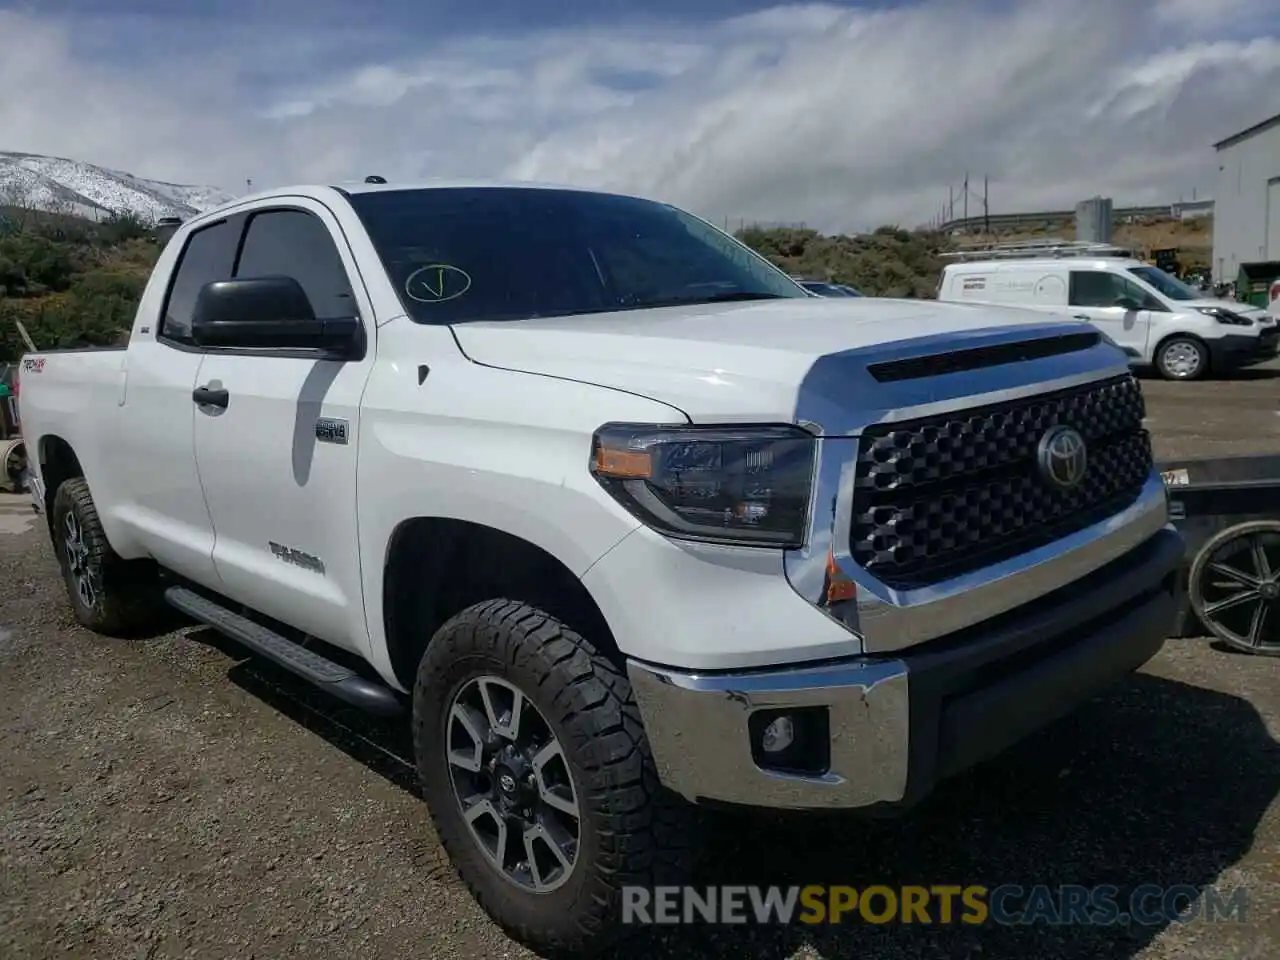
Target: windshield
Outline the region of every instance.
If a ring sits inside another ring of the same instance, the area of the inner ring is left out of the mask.
[[[805,293],[791,278],[740,243],[701,220],[665,204],[635,198],[579,191],[514,187],[478,187],[381,191],[353,194],[350,199],[372,239],[408,314],[419,323],[438,324],[572,315],[716,301],[806,297]]]
[[[1167,297],[1173,300],[1183,301],[1199,299],[1203,296],[1200,292],[1189,286],[1157,267],[1152,266],[1130,267],[1129,272],[1138,277]]]

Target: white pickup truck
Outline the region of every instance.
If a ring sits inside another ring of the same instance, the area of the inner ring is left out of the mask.
[[[78,621],[93,630],[118,635],[148,627],[165,601],[354,705],[411,718],[421,786],[443,843],[480,904],[515,937],[540,949],[591,950],[618,935],[623,886],[678,882],[689,862],[691,800],[798,809],[906,809],[941,779],[991,755],[1145,663],[1161,646],[1179,605],[1181,541],[1167,522],[1165,490],[1153,464],[1141,393],[1123,352],[1087,324],[1032,321],[1010,308],[881,299],[818,299],[728,235],[674,207],[633,197],[546,186],[455,183],[413,187],[369,183],[284,189],[245,198],[182,224],[164,249],[141,301],[126,349],[37,353],[22,359],[20,397],[34,483]]]

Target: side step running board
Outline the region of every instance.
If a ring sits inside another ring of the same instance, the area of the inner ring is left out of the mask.
[[[299,644],[184,587],[172,586],[165,590],[165,600],[178,610],[232,638],[339,699],[373,714],[384,716],[395,716],[404,712],[404,704],[391,688],[360,676],[350,669],[334,662]]]

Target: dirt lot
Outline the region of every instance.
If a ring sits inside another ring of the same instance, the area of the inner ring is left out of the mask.
[[[142,642],[105,641],[73,626],[44,532],[22,499],[0,500],[0,958],[282,958],[525,957],[475,907],[445,862],[412,785],[404,735],[347,712],[211,633],[193,628]],[[886,822],[717,816],[707,820],[704,883],[1073,884],[1246,886],[1251,901],[1244,922],[1146,927],[892,928],[684,930],[646,946],[642,956],[763,958],[1268,958],[1280,955],[1280,757],[1273,734],[1280,722],[1280,660],[1231,655],[1202,640],[1174,641],[1135,681],[979,770],[952,782],[906,820]],[[1181,385],[1147,382],[1151,420],[1163,457],[1280,449],[1280,368],[1224,383]]]

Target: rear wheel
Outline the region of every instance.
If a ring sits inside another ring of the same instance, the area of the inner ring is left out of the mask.
[[[1174,336],[1160,344],[1156,358],[1156,366],[1162,377],[1171,380],[1193,380],[1200,379],[1208,373],[1210,362],[1209,352],[1205,344],[1196,338],[1187,336]]]
[[[84,626],[95,632],[112,636],[124,636],[155,625],[162,617],[163,607],[156,570],[148,561],[125,561],[110,547],[86,481],[82,478],[74,478],[61,483],[54,497],[51,513],[51,534],[55,551],[76,619]]]
[[[620,939],[622,887],[682,883],[688,866],[690,808],[661,789],[626,675],[582,636],[544,612],[521,602],[495,599],[469,608],[445,624],[433,639],[419,667],[414,694],[414,741],[420,780],[439,836],[461,877],[483,909],[514,938],[538,951],[578,955],[595,952]]]

